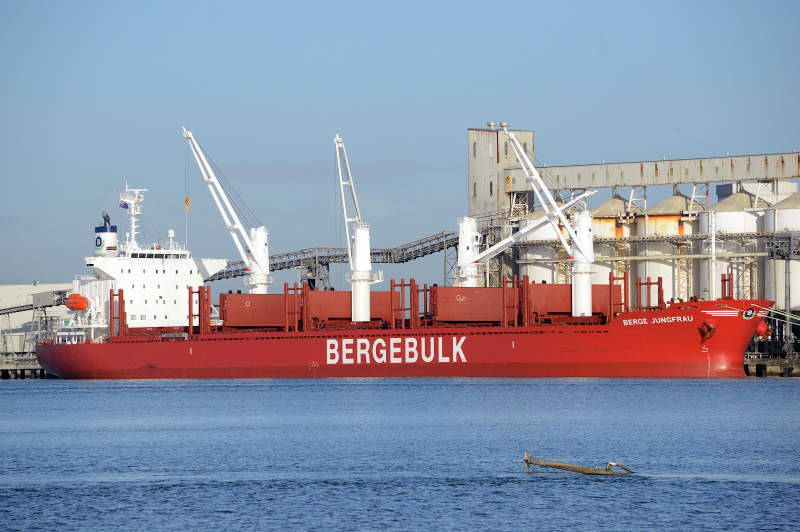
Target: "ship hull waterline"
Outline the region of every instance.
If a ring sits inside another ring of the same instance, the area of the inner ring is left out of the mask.
[[[470,327],[253,333],[214,333],[185,340],[143,342],[121,339],[99,344],[39,344],[35,350],[40,363],[48,373],[70,379],[281,378],[368,377],[619,377],[642,378],[745,378],[743,365],[744,351],[763,320],[762,313],[746,320],[743,313],[749,308],[772,306],[768,301],[725,301],[726,307],[741,309],[734,316],[713,314],[709,302],[691,310],[671,308],[659,311],[624,313],[605,326]],[[711,320],[716,329],[710,338],[704,338],[700,325]]]

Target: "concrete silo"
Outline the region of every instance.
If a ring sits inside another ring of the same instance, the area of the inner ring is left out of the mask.
[[[664,299],[669,300],[675,298],[686,299],[693,294],[692,264],[691,259],[679,259],[678,255],[691,254],[691,245],[678,239],[670,239],[669,241],[638,243],[638,253],[639,257],[648,256],[647,260],[639,260],[636,270],[638,277],[644,281],[649,277],[654,282],[661,276],[663,283]],[[686,196],[677,193],[645,211],[644,215],[637,218],[637,237],[675,237],[697,233],[698,222],[687,216],[685,212],[705,210],[705,207],[695,202]],[[651,293],[655,299],[655,289]],[[646,302],[643,294],[642,304]]]
[[[733,194],[698,215],[699,223],[699,233],[710,234],[712,225],[711,216],[715,212],[716,242],[716,252],[727,254],[744,254],[757,251],[756,236],[764,210],[754,210],[763,209],[769,205],[762,200],[756,201],[756,196],[747,192],[742,191]],[[725,274],[733,277],[733,295],[738,298],[747,298],[756,297],[763,292],[763,276],[759,283],[757,272],[763,272],[764,260],[759,264],[756,258],[751,256],[717,258],[713,269],[710,259],[699,259],[700,289],[700,296],[708,300],[712,294],[716,297],[721,296],[721,276]],[[726,240],[725,235],[740,235],[744,233],[753,233],[753,239],[749,241],[739,237],[735,240]],[[710,253],[707,242],[701,248],[701,253]],[[710,280],[712,269],[714,270],[714,280]]]
[[[626,238],[636,234],[636,224],[633,216],[642,212],[641,208],[635,205],[629,205],[628,201],[619,196],[615,196],[591,211],[593,220],[593,231],[595,239],[616,238]],[[601,259],[608,257],[624,256],[628,253],[624,245],[594,244],[595,258],[593,284],[604,284],[608,282],[609,274],[616,267],[615,275],[620,277],[627,267],[624,261],[614,262],[607,262]]]
[[[765,280],[766,298],[775,301],[775,307],[780,310],[788,310],[794,313],[800,313],[800,265],[795,262],[781,259],[767,259]],[[796,193],[766,210],[764,224],[767,232],[773,232],[800,231],[800,193]],[[789,264],[789,271],[787,275],[786,268]],[[787,278],[788,276],[788,295],[787,292]]]
[[[539,283],[543,282],[552,283],[557,282],[557,266],[554,262],[546,263],[520,263],[519,276],[528,275],[530,281]],[[558,257],[558,249],[550,246],[533,244],[529,246],[521,247],[519,251],[520,259],[525,260],[548,259],[554,259]],[[559,237],[552,225],[548,224],[526,237],[525,241],[535,242],[540,241],[557,240]],[[541,209],[532,212],[520,219],[520,230],[531,224],[538,224],[545,216],[545,211]]]

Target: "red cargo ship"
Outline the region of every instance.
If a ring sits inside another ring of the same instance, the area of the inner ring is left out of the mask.
[[[586,192],[561,205],[551,196],[526,151],[504,122],[502,128],[547,216],[485,250],[474,218],[459,221],[458,287],[418,286],[413,280],[392,285],[388,292],[370,292],[370,285],[384,280],[381,272],[372,273],[368,225],[362,222],[342,138],[335,138],[351,275],[352,292],[310,290],[307,285],[284,286],[283,294],[268,294],[269,266],[266,228],[253,223],[248,234],[193,134],[183,130],[205,179],[248,270],[250,294],[220,294],[220,320],[212,324],[210,294],[203,281],[225,266],[225,261],[193,258],[189,250],[173,241],[174,231],[168,231],[169,243],[142,247],[135,241],[144,189],[128,189],[120,195],[120,206],[129,210],[131,228],[125,243],[117,246],[116,228],[104,213],[105,225],[95,228],[95,256],[86,259],[96,276],[75,279],[72,318],[55,327],[49,339],[35,347],[40,364],[50,373],[65,378],[116,379],[141,378],[410,377],[744,377],[744,351],[755,334],[767,334],[765,318],[772,302],[733,300],[730,279],[723,275],[721,299],[712,301],[664,302],[661,282],[637,281],[635,295],[622,292],[633,285],[627,278],[610,276],[608,285],[592,285],[593,240],[590,213],[585,210],[567,220],[566,213],[594,192]],[[481,287],[479,265],[549,223],[571,261],[572,285],[536,284],[525,278],[501,281],[502,287]],[[355,217],[348,216],[344,188],[349,186]]]
[[[37,346],[37,356],[43,368],[59,377],[98,379],[346,377],[744,377],[743,354],[752,337],[768,330],[764,318],[772,302],[730,299],[668,303],[659,300],[650,308],[624,308],[620,285],[594,285],[592,317],[570,317],[570,285],[531,284],[525,278],[504,288],[419,287],[413,281],[392,286],[391,291],[371,293],[373,320],[358,325],[349,321],[351,292],[311,291],[304,287],[284,287],[284,294],[220,294],[220,317],[225,325],[211,326],[208,288],[199,287],[200,310],[192,327],[163,329],[127,327],[123,290],[111,292],[114,335],[99,343],[65,344],[44,343]],[[655,289],[646,283],[637,283],[637,288]]]

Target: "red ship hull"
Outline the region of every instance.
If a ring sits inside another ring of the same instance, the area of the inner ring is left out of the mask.
[[[526,327],[470,327],[253,333],[212,333],[183,339],[146,341],[136,337],[118,338],[99,344],[37,344],[36,357],[47,372],[63,378],[80,379],[267,378],[376,377],[626,377],[667,378],[744,378],[743,360],[745,349],[755,334],[766,330],[763,315],[772,302],[727,300],[674,305],[664,310],[622,313],[607,325],[532,326]],[[716,328],[710,338],[701,330],[705,321]]]

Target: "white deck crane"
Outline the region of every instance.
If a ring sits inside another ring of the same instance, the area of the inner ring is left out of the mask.
[[[219,181],[192,133],[183,128],[183,135],[187,140],[197,162],[204,179],[219,210],[244,263],[248,265],[251,275],[245,280],[245,284],[249,286],[251,294],[266,294],[269,286],[273,281],[269,274],[268,231],[264,226],[249,227],[249,236],[239,219]],[[240,236],[249,253],[246,253],[238,237]]]
[[[477,222],[472,218],[467,217],[459,220],[459,241],[458,272],[459,286],[477,286],[479,276],[478,265],[492,258],[533,232],[551,223],[569,257],[573,261],[572,306],[572,316],[591,316],[592,304],[592,291],[591,276],[594,259],[591,225],[591,214],[587,211],[581,212],[577,218],[576,230],[569,224],[563,212],[594,194],[596,191],[585,192],[561,206],[556,203],[529,157],[512,132],[508,131],[508,123],[503,122],[501,126],[506,137],[509,141],[524,172],[545,213],[545,218],[537,224],[526,227],[483,252],[477,252],[481,237],[477,230]],[[567,242],[556,221],[560,220],[568,232],[572,246]]]
[[[352,285],[351,305],[353,322],[369,322],[371,317],[370,306],[370,285],[383,280],[383,272],[371,273],[372,269],[369,236],[369,226],[362,221],[356,195],[343,140],[337,134],[334,140],[336,148],[337,165],[347,240],[348,257],[351,273],[347,275],[347,279]],[[345,185],[349,187],[355,211],[355,217],[350,219],[347,215],[347,208],[344,190]],[[351,241],[349,226],[353,222],[353,236]]]

